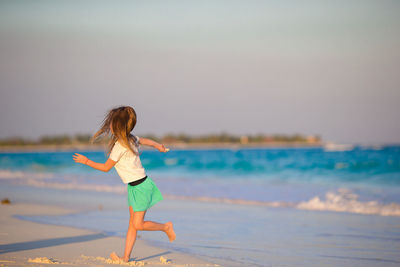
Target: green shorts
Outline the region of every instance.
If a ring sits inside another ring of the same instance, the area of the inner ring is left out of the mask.
[[[154,182],[150,177],[146,177],[148,178],[143,182],[138,185],[132,186],[128,184],[127,186],[128,198],[128,206],[132,206],[133,211],[144,211],[148,209],[158,202],[162,200],[163,198],[161,193]]]

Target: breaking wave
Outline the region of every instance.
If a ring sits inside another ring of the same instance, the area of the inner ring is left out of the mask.
[[[325,200],[322,200],[317,196],[305,202],[300,203],[295,207],[298,209],[306,210],[327,211],[344,212],[364,214],[371,214],[385,216],[400,216],[400,204],[396,203],[385,204],[375,201],[362,202],[358,200],[358,195],[353,193],[351,190],[345,188],[341,188],[336,192],[327,192],[325,196]]]
[[[163,194],[167,199],[180,200],[191,200],[196,201],[244,205],[249,205],[271,207],[280,207],[293,208],[303,210],[343,212],[362,214],[367,214],[385,216],[400,216],[400,203],[394,203],[385,204],[378,201],[360,201],[359,196],[348,189],[344,188],[340,188],[335,192],[326,192],[324,200],[318,196],[313,197],[307,201],[297,203],[293,202],[277,201],[260,201],[245,199],[235,199],[218,197],[202,196],[185,196],[169,194]],[[73,177],[63,176],[60,182],[60,177],[50,173],[34,173],[18,171],[4,170],[0,170],[0,180],[3,180],[18,184],[22,184],[42,188],[51,188],[67,190],[74,190],[104,192],[122,194],[126,194],[126,186],[121,184],[117,185],[101,184],[89,184],[78,180]]]
[[[3,180],[10,179],[23,179],[27,178],[36,179],[48,179],[53,177],[53,175],[49,173],[34,173],[18,171],[2,170],[0,170],[0,179],[5,179]]]
[[[314,197],[309,200],[304,202],[296,203],[282,201],[268,202],[248,200],[206,197],[193,197],[183,196],[167,195],[166,197],[170,199],[183,200],[190,200],[206,202],[214,202],[230,204],[249,205],[253,205],[271,207],[285,207],[303,210],[325,211],[342,212],[386,216],[400,216],[400,204],[396,203],[385,204],[375,201],[362,202],[358,200],[358,196],[348,189],[342,188],[336,192],[327,192],[325,196],[325,200],[321,200],[318,196]]]
[[[125,186],[116,186],[96,184],[97,185],[89,184],[83,184],[74,182],[66,183],[50,182],[34,180],[35,179],[28,179],[25,184],[36,187],[47,188],[63,189],[70,190],[77,190],[88,191],[103,192],[112,193],[123,194],[127,191]]]
[[[54,174],[48,173],[44,173],[24,172],[20,171],[0,170],[0,180],[6,180],[11,181],[16,184],[21,184],[35,187],[44,188],[64,189],[69,190],[80,190],[85,191],[106,192],[122,194],[126,191],[125,186],[117,185],[95,184],[89,184],[76,181],[75,177],[61,176],[57,174],[57,179]]]

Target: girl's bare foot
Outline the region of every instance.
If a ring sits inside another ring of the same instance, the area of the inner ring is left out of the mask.
[[[171,242],[172,242],[176,239],[176,235],[174,231],[172,222],[167,222],[166,224],[165,222],[166,228],[165,233],[166,233],[170,241]]]
[[[126,260],[124,258],[120,257],[114,252],[113,251],[110,255],[110,257],[113,261],[120,262],[128,262],[129,260],[130,259]]]

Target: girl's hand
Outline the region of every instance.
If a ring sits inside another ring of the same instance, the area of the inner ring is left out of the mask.
[[[89,159],[85,156],[77,153],[76,152],[73,156],[74,161],[77,163],[86,164],[88,160]]]
[[[162,144],[159,144],[157,147],[157,148],[160,152],[164,152],[164,153],[169,151],[169,149],[168,148],[164,148],[166,147]]]

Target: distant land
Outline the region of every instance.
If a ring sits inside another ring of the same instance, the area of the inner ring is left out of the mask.
[[[141,137],[153,139],[164,144],[169,147],[178,149],[193,148],[212,148],[235,147],[286,147],[319,146],[323,145],[320,135],[303,135],[299,134],[287,135],[280,134],[268,135],[263,134],[238,136],[225,133],[216,134],[200,135],[196,136],[183,134],[168,134],[162,137],[151,134],[141,135]],[[105,139],[99,142],[91,143],[91,135],[87,134],[79,134],[74,136],[66,135],[43,136],[36,140],[29,139],[18,137],[0,139],[0,151],[51,150],[103,150],[108,140]]]

